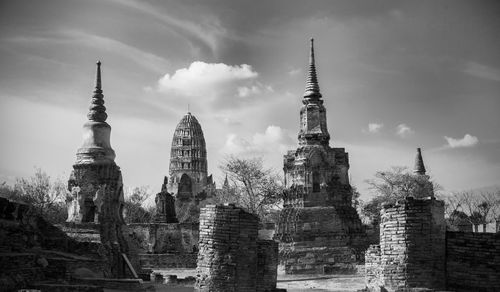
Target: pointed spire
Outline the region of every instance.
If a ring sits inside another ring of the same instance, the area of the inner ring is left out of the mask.
[[[101,62],[99,61],[95,64],[97,64],[96,81],[95,89],[97,90],[101,90],[102,92],[101,83],[101,68],[100,70]]]
[[[415,164],[413,172],[416,174],[420,175],[424,175],[426,174],[426,170],[424,164],[421,152],[421,148],[417,148],[417,153],[415,159]]]
[[[228,177],[226,172],[226,174],[225,179],[223,185],[224,188],[228,188],[229,186]]]
[[[312,37],[310,40],[310,49],[309,64],[308,73],[305,90],[304,97],[312,97],[321,98],[322,95],[321,95],[319,86],[317,78],[315,65],[314,48],[314,40]]]
[[[99,61],[95,64],[97,64],[96,79],[95,88],[90,107],[89,108],[89,112],[87,116],[90,121],[105,122],[107,118],[106,109],[104,105],[104,97],[102,93],[101,72],[101,62]]]

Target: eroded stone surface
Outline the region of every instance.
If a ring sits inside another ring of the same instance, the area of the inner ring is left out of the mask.
[[[124,222],[122,216],[124,204],[122,175],[120,169],[114,161],[115,154],[110,144],[110,134],[111,128],[105,121],[107,117],[105,110],[101,84],[101,63],[97,62],[96,84],[89,112],[87,116],[89,120],[84,125],[83,145],[77,150],[77,158],[68,182],[68,190],[71,194],[67,197],[68,211],[67,229],[69,234],[78,234],[85,239],[78,230],[86,224],[95,224],[95,229],[99,230],[99,254],[106,259],[107,267],[105,276],[117,278],[126,276],[126,271],[122,254],[127,254],[127,245],[121,229]]]
[[[168,177],[164,177],[164,182],[161,189],[161,192],[156,195],[155,199],[156,209],[156,213],[154,219],[155,222],[162,223],[177,223],[178,221],[176,216],[175,203],[175,198],[169,193],[167,191]]]
[[[500,286],[500,240],[500,234],[464,232],[446,232],[446,224],[444,220],[444,202],[431,198],[420,200],[410,198],[400,201],[395,204],[386,204],[381,211],[380,238],[380,245],[372,245],[366,252],[365,264],[366,276],[365,281],[369,291],[433,291],[446,289],[459,292],[464,291],[497,291]]]
[[[276,289],[278,249],[277,243],[271,240],[258,240],[258,217],[232,205],[210,205],[202,209],[200,217],[200,234],[197,270],[197,277],[195,287],[196,291],[272,291]]]
[[[360,219],[356,211],[352,206],[352,191],[349,181],[348,173],[349,165],[348,155],[343,148],[333,148],[329,147],[330,135],[327,129],[326,112],[318,85],[314,60],[314,50],[311,42],[311,49],[309,71],[300,117],[299,146],[296,150],[290,151],[284,156],[284,166],[285,178],[284,207],[280,215],[278,227],[274,237],[280,241],[280,260],[285,266],[286,273],[324,273],[347,272],[354,269],[354,265],[364,249],[365,238]]]

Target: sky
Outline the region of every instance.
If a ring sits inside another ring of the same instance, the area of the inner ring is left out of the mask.
[[[82,131],[94,85],[96,60],[102,60],[102,81],[111,133],[111,143],[126,186],[150,186],[152,192],[158,192],[168,170],[171,141],[175,127],[188,109],[201,123],[207,146],[209,171],[220,186],[224,177],[218,167],[227,156],[262,157],[266,166],[282,171],[284,152],[296,148],[301,100],[304,92],[310,38],[314,37],[318,79],[325,103],[332,147],[345,147],[350,156],[350,179],[366,198],[371,195],[366,182],[377,172],[395,166],[412,166],[417,147],[421,147],[428,174],[448,192],[500,185],[500,7],[499,1],[287,1],[221,1],[57,0],[35,1],[0,1],[0,181],[12,183],[18,178],[32,175],[36,165],[55,178],[67,179],[82,141]]]

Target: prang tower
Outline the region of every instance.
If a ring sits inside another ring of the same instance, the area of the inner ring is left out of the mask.
[[[203,132],[200,124],[194,115],[188,112],[181,120],[177,126],[173,135],[170,159],[169,180],[167,189],[169,193],[173,194],[175,198],[175,208],[179,222],[198,222],[199,209],[206,204],[206,199],[213,196],[215,189],[215,185],[211,175],[209,176],[207,170],[207,156],[206,145]]]
[[[358,238],[363,236],[361,222],[356,211],[352,206],[352,189],[350,185],[348,176],[349,160],[344,148],[333,148],[329,147],[330,135],[327,128],[326,111],[319,86],[316,72],[313,40],[311,38],[309,64],[305,91],[302,101],[303,105],[300,111],[300,129],[298,135],[298,148],[287,153],[284,157],[284,170],[285,180],[284,207],[279,220],[276,237],[280,242],[280,260],[285,266],[286,273],[325,273],[329,271],[334,272],[347,268],[355,262],[357,251],[355,247]]]

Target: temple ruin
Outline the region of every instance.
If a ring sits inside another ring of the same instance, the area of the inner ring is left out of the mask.
[[[108,258],[108,277],[116,278],[125,277],[127,268],[123,257],[127,252],[127,245],[122,233],[123,220],[122,215],[124,205],[122,175],[119,167],[115,162],[115,153],[110,144],[110,138],[111,126],[106,122],[107,116],[104,103],[101,79],[101,62],[97,62],[97,67],[95,88],[88,114],[88,120],[84,125],[83,143],[77,152],[77,158],[68,182],[68,190],[72,195],[67,198],[68,212],[67,225],[63,228],[68,234],[80,240],[99,241],[103,247],[101,251],[103,258]]]
[[[327,128],[326,112],[318,83],[316,72],[313,40],[311,38],[309,65],[306,87],[302,102],[303,106],[300,111],[300,130],[298,136],[299,147],[295,150],[289,151],[284,157],[285,187],[284,202],[275,236],[280,242],[280,258],[285,267],[286,273],[328,273],[353,271],[358,257],[362,257],[362,246],[364,242],[364,234],[361,222],[356,210],[352,206],[352,191],[349,181],[348,171],[349,167],[348,153],[342,148],[333,148],[329,147],[330,137]]]
[[[132,260],[139,270],[154,268],[195,268],[198,249],[200,208],[210,202],[216,191],[212,176],[208,176],[207,167],[207,154],[205,140],[201,126],[195,116],[188,112],[181,120],[177,126],[173,135],[170,161],[169,178],[165,177],[160,192],[155,196],[156,212],[152,223],[133,223],[126,226],[124,233],[131,249],[135,251]]]
[[[167,192],[167,186],[168,180],[165,176],[163,185],[162,185],[160,193],[156,194],[155,200],[156,208],[156,213],[154,218],[154,222],[161,223],[178,223],[178,220],[176,216],[175,203],[175,198],[171,194]]]
[[[131,252],[131,260],[139,273],[145,272],[152,268],[195,268],[198,248],[198,240],[199,236],[198,223],[188,222],[178,222],[176,215],[175,199],[167,190],[168,179],[165,177],[164,182],[161,188],[161,192],[156,195],[155,200],[157,210],[152,222],[148,223],[130,223],[124,227],[124,234]]]

